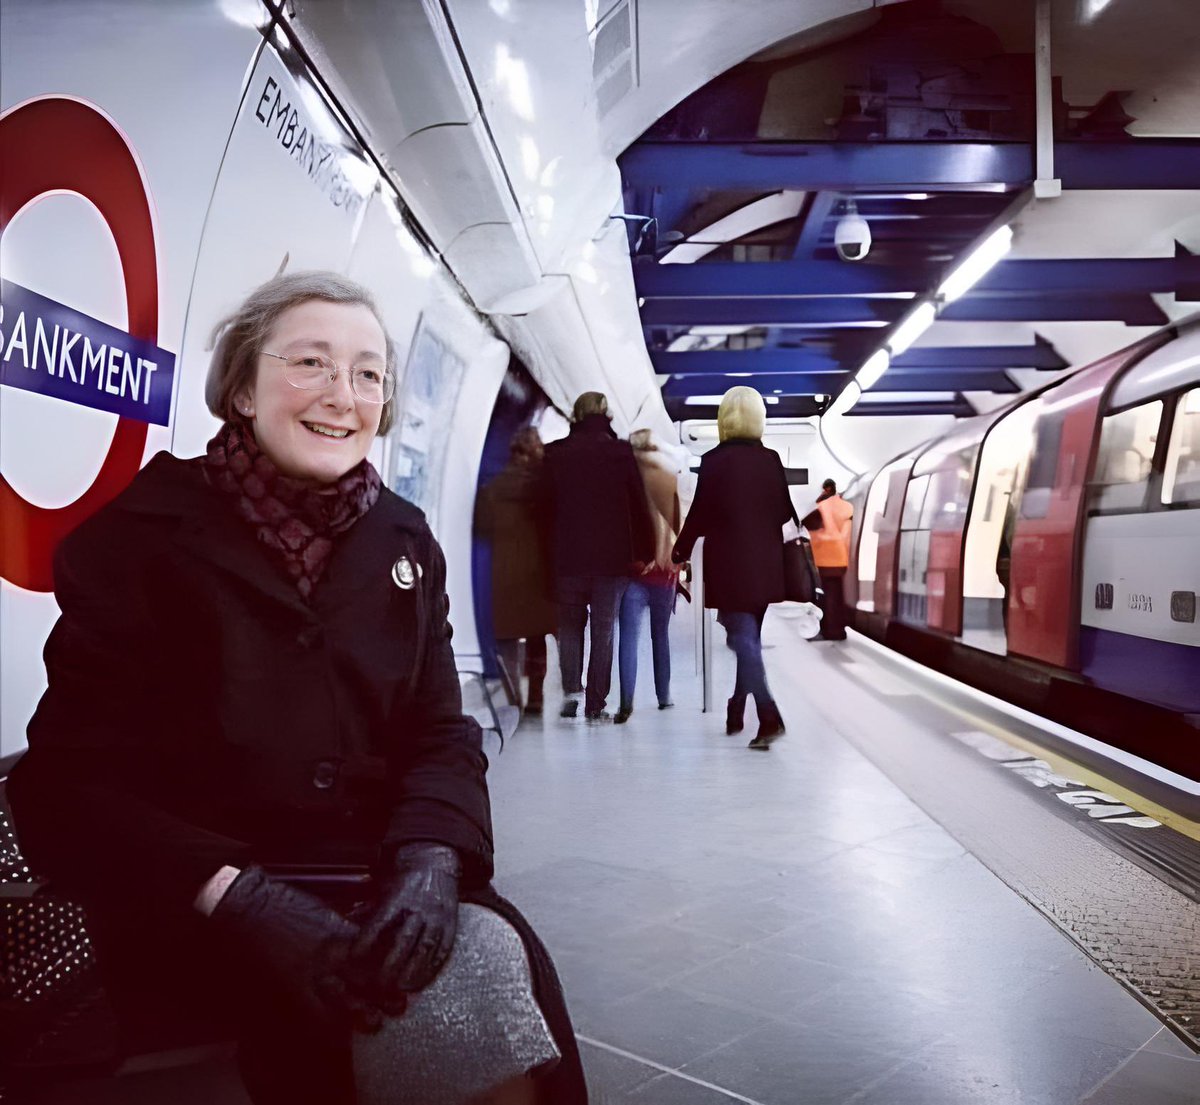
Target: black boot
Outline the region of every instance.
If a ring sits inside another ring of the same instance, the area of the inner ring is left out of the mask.
[[[734,735],[741,732],[744,727],[744,716],[746,701],[745,697],[733,696],[727,702],[726,735]]]
[[[771,742],[784,734],[785,730],[782,718],[775,703],[772,702],[759,709],[759,728],[756,736],[750,743],[748,747],[756,749],[763,749],[768,748]]]

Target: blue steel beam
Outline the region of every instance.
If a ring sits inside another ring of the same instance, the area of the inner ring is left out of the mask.
[[[828,191],[880,188],[935,189],[988,184],[1027,185],[1034,176],[1031,146],[1019,143],[888,142],[884,143],[708,142],[637,141],[618,160],[626,187],[643,188],[769,191],[782,188]]]
[[[820,350],[759,348],[747,350],[716,350],[671,352],[655,351],[650,354],[655,373],[670,375],[718,375],[732,373],[752,373],[762,375],[784,373],[817,375],[841,372],[858,366],[842,362],[829,353]],[[1027,346],[1012,346],[915,349],[898,358],[888,371],[957,372],[987,372],[1015,368],[1066,368],[1066,362],[1046,343],[1042,342]]]
[[[760,375],[694,374],[670,379],[662,385],[662,394],[667,398],[723,394],[727,389],[736,385],[748,385],[764,394],[797,395],[836,394],[849,376],[844,373],[769,373]],[[889,370],[871,391],[878,392],[974,391],[1015,394],[1021,389],[1006,373],[995,370],[977,372],[945,370],[941,371]]]
[[[794,258],[798,260],[811,259],[820,244],[825,223],[835,208],[840,198],[839,193],[828,191],[819,191],[812,194],[805,213],[804,222],[793,252]]]
[[[1129,325],[1163,325],[1169,319],[1149,296],[1100,296],[1093,298],[1077,296],[1037,296],[1026,298],[979,295],[965,297],[945,308],[938,317],[947,321],[1121,321]]]
[[[1053,345],[1039,335],[1035,335],[1034,343],[1027,345],[972,346],[954,347],[922,347],[912,348],[893,361],[891,369],[914,367],[927,368],[954,368],[969,367],[1005,369],[1026,368],[1055,371],[1067,368],[1069,362],[1058,354]]]
[[[819,374],[824,373],[839,373],[848,367],[829,354],[821,351],[802,349],[788,350],[755,349],[751,350],[721,350],[670,352],[656,351],[649,354],[656,373],[672,375],[696,373],[710,375],[734,372],[772,373],[779,372]]]
[[[928,191],[992,184],[1026,186],[1034,179],[1033,147],[1023,143],[941,142],[924,141],[864,143],[726,142],[639,141],[618,159],[626,188],[646,188],[768,191],[786,187],[813,191],[900,188]],[[1107,142],[1060,142],[1055,144],[1055,170],[1066,189],[1200,189],[1200,141],[1192,139],[1137,138]]]
[[[827,373],[783,373],[749,376],[730,376],[726,374],[694,375],[670,379],[662,385],[663,398],[671,398],[708,395],[722,395],[728,388],[738,385],[752,386],[766,396],[772,394],[796,395],[835,394],[848,377],[846,371]]]
[[[835,298],[821,299],[786,299],[725,298],[721,299],[649,299],[642,308],[642,327],[685,325],[810,325],[830,324],[869,326],[894,323],[910,304],[904,300]]]
[[[957,395],[953,400],[929,401],[899,401],[884,403],[867,403],[859,402],[847,412],[847,416],[876,416],[909,417],[935,415],[952,415],[956,417],[970,417],[978,413],[962,395]]]
[[[828,295],[863,296],[925,291],[928,274],[912,268],[831,261],[809,260],[750,263],[714,262],[691,264],[660,264],[641,262],[634,266],[635,286],[640,297],[714,298],[738,296],[781,297]],[[1002,261],[970,292],[971,298],[984,294],[1029,294],[1126,295],[1157,293],[1182,293],[1181,298],[1200,299],[1200,255],[1165,258],[1013,260]]]

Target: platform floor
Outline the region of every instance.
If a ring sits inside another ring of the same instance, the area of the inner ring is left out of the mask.
[[[925,800],[944,786],[986,805],[980,817],[1014,828],[1008,868],[1020,865],[1019,832],[1076,833],[1070,822],[1038,810],[1035,790],[1014,785],[997,796],[952,746],[965,720],[854,640],[837,644],[803,642],[785,617],[771,614],[765,626],[768,670],[789,731],[768,753],[747,751],[743,738],[723,735],[723,691],[731,682],[732,654],[716,649],[717,713],[702,714],[688,616],[675,619],[674,710],[656,711],[646,647],[635,714],[625,727],[561,721],[551,693],[546,718],[525,721],[491,768],[499,885],[532,919],[559,963],[596,1105],[1197,1105],[1200,1101],[1200,1059],[1149,1010],[877,767],[871,742],[902,757]],[[37,1099],[42,1105],[158,1102],[245,1105],[227,1059],[66,1088]],[[1109,899],[1146,874],[1115,856],[1105,867]],[[1054,851],[1073,856],[1071,839],[1058,836]],[[943,765],[934,738],[945,736]]]
[[[881,665],[864,642],[804,643],[785,618],[771,614],[764,628],[768,673],[789,733],[764,754],[723,733],[723,696],[731,681],[732,655],[718,646],[714,684],[720,713],[702,714],[687,618],[676,618],[674,710],[656,711],[645,647],[635,712],[627,726],[590,726],[548,718],[525,722],[491,770],[500,887],[526,910],[557,957],[597,1103],[820,1105],[1194,1105],[1200,1101],[1200,1061],[1159,1019],[925,812],[859,750],[864,739],[897,740],[912,726],[956,732],[969,726]],[[1145,874],[1115,858],[1116,878]],[[1028,816],[1038,814],[1030,787]]]

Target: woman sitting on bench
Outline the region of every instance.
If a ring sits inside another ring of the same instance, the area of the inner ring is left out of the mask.
[[[332,272],[280,276],[256,290],[220,328],[207,383],[207,406],[223,423],[201,458],[156,455],[125,492],[62,542],[54,568],[61,616],[45,650],[50,685],[29,727],[29,750],[11,777],[8,792],[20,839],[32,866],[82,903],[119,1024],[132,1040],[170,1011],[238,1040],[240,1073],[255,1103],[581,1104],[587,1098],[573,1033],[550,957],[519,913],[492,890],[492,838],[480,730],[463,712],[451,649],[444,557],[420,511],[385,488],[366,456],[394,419],[395,354],[374,301],[363,288]]]

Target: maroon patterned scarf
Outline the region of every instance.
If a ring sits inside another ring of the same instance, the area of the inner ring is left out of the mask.
[[[208,445],[203,462],[207,481],[229,497],[237,514],[253,528],[259,541],[278,556],[304,601],[309,601],[327,566],[336,536],[346,531],[374,505],[380,495],[381,481],[376,469],[365,459],[329,487],[315,487],[282,475],[260,448],[248,424],[239,422],[226,423]]]

